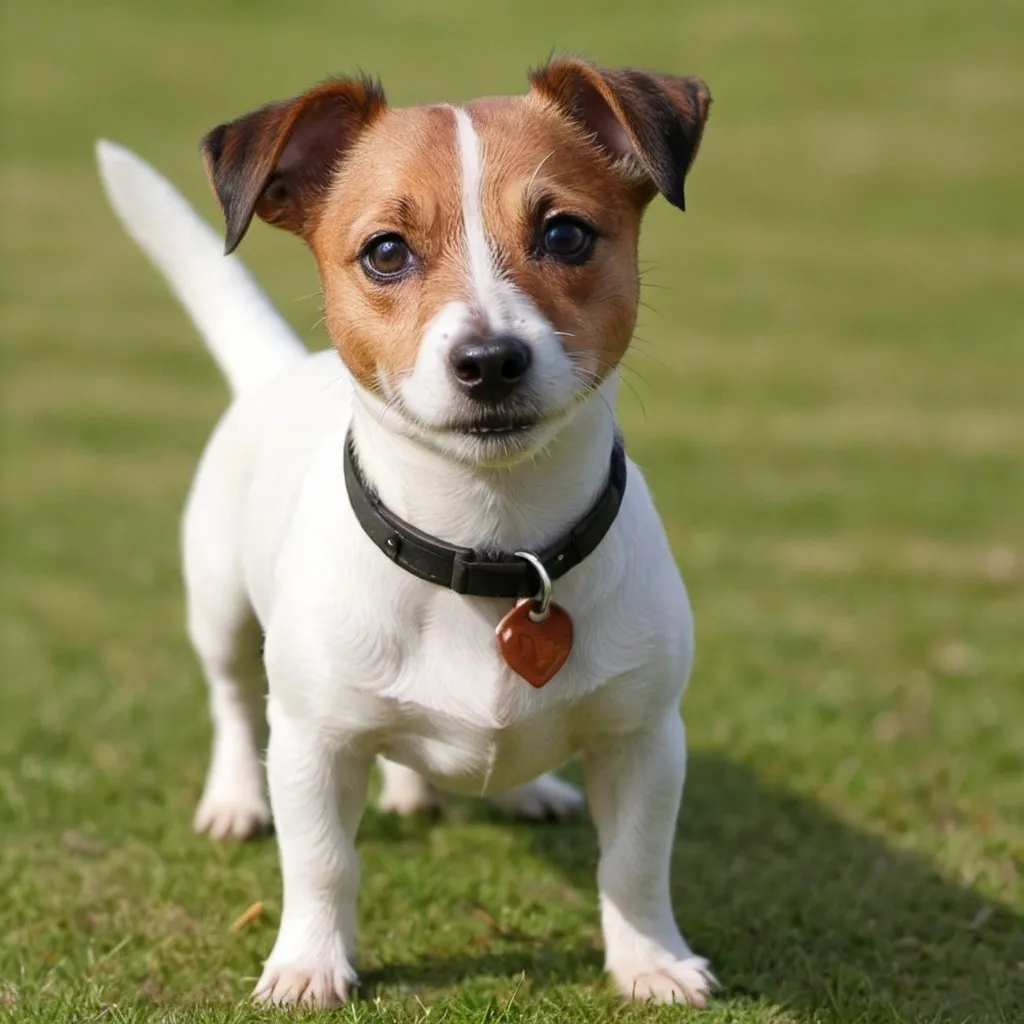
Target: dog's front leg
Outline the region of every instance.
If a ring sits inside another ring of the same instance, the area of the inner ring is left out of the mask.
[[[608,738],[585,752],[585,780],[591,811],[597,827],[600,849],[598,880],[607,968],[627,998],[704,1006],[715,983],[706,960],[693,954],[678,929],[671,905],[669,877],[672,847],[685,774],[686,755],[684,726],[675,708],[670,708],[655,727],[628,736]]]
[[[284,890],[282,916],[278,937],[253,995],[261,1002],[334,1007],[346,1002],[357,977],[352,965],[356,933],[356,909],[359,869],[354,840],[365,801],[368,776],[374,755],[354,744],[320,734],[312,723],[288,717],[272,699],[269,705],[270,735],[267,766],[270,795],[279,847]]]

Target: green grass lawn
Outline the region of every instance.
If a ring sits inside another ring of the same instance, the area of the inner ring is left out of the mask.
[[[646,307],[625,374],[622,415],[632,454],[647,470],[697,610],[698,664],[685,706],[693,755],[673,873],[676,911],[695,948],[712,959],[725,986],[706,1022],[1015,1022],[1024,1019],[1024,35],[1020,3],[994,0],[976,9],[953,0],[690,0],[482,3],[454,0],[175,3],[8,3],[4,19],[3,239],[3,679],[0,694],[0,1016],[19,1021],[249,1021],[279,1019],[244,1002],[274,935],[281,895],[273,842],[221,848],[189,831],[210,740],[203,685],[184,637],[176,523],[196,457],[227,396],[211,361],[163,286],[108,213],[92,166],[92,139],[103,134],[139,150],[214,217],[195,146],[212,124],[340,70],[379,71],[395,103],[523,90],[526,68],[559,47],[618,62],[703,75],[717,100],[688,192],[689,213],[653,208],[644,243]],[[345,1021],[661,1021],[697,1018],[685,1009],[621,1009],[602,976],[591,827],[508,825],[475,803],[453,802],[443,821],[397,821],[368,812],[362,834],[362,1000],[339,1015]],[[322,346],[313,262],[290,237],[258,227],[242,253],[305,338]],[[265,913],[236,933],[230,924],[257,899]]]

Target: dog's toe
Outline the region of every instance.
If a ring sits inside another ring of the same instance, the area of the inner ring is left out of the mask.
[[[717,983],[707,961],[695,956],[662,967],[636,973],[620,980],[620,986],[627,998],[640,1002],[651,1002],[661,1004],[679,1004],[702,1008],[706,1006]]]
[[[583,795],[576,787],[552,774],[545,774],[530,782],[495,797],[495,803],[508,813],[529,820],[561,820],[577,816],[582,812],[584,805]]]
[[[253,992],[253,997],[257,1002],[285,1006],[300,1006],[322,1009],[338,1008],[348,1002],[356,978],[345,970],[336,970],[325,967],[313,967],[307,968],[297,965],[284,965],[276,968],[268,965]]]
[[[387,764],[384,771],[383,784],[377,803],[378,810],[384,813],[394,813],[404,817],[420,813],[434,813],[440,809],[440,801],[436,791],[421,776],[404,767]]]
[[[240,841],[268,833],[271,823],[271,811],[268,803],[262,794],[254,794],[223,796],[215,793],[204,796],[197,809],[193,822],[194,830],[200,834],[206,834],[218,841]]]

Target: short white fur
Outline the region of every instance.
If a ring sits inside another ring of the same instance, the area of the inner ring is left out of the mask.
[[[487,236],[481,210],[481,195],[483,184],[483,155],[481,142],[467,110],[453,107],[461,171],[463,227],[467,258],[475,294],[481,313],[489,320],[495,312],[488,308],[496,295],[499,275]],[[492,329],[501,325],[488,323]]]
[[[675,924],[669,894],[669,860],[685,770],[685,740],[678,708],[694,652],[688,598],[642,476],[632,462],[622,511],[597,551],[556,584],[555,597],[574,617],[574,652],[554,681],[537,691],[512,674],[496,652],[493,629],[509,602],[460,596],[412,577],[385,558],[363,533],[349,506],[340,467],[345,433],[354,428],[364,469],[387,504],[419,527],[459,544],[534,547],[551,540],[582,514],[604,483],[615,426],[604,396],[588,397],[535,457],[499,471],[473,466],[405,434],[352,383],[332,350],[309,356],[270,312],[267,330],[240,330],[253,305],[253,285],[234,271],[220,279],[215,297],[189,267],[212,267],[219,246],[210,232],[181,229],[196,216],[165,181],[132,154],[102,145],[97,156],[108,191],[139,243],[169,277],[198,321],[237,392],[201,459],[185,512],[183,538],[190,635],[209,683],[215,730],[214,755],[196,826],[217,835],[245,835],[264,824],[273,809],[285,890],[279,935],[255,990],[259,1000],[331,1006],[346,1001],[356,977],[354,966],[359,865],[354,843],[373,761],[386,757],[383,806],[405,813],[434,801],[430,783],[467,793],[494,791],[519,813],[562,815],[579,807],[576,790],[546,773],[579,752],[601,852],[598,879],[607,966],[625,996],[704,1005],[714,982],[706,962],[692,953]],[[259,758],[264,670],[269,688],[268,809]],[[274,372],[247,375],[242,366],[252,360]],[[263,666],[257,658],[261,630],[266,635]]]

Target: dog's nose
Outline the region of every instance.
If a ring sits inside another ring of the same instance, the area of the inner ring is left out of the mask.
[[[449,357],[449,365],[456,384],[468,397],[481,402],[496,403],[509,396],[525,376],[531,363],[531,350],[525,343],[510,334],[484,337],[474,337],[460,343],[453,348]]]

